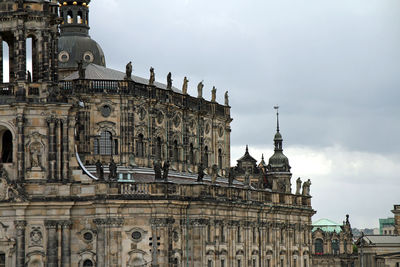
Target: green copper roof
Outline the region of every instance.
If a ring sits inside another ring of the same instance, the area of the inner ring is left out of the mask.
[[[312,224],[313,226],[312,232],[313,230],[313,232],[317,230],[319,228],[323,231],[328,232],[332,232],[336,231],[338,233],[342,231],[341,227],[340,227],[341,225],[328,219],[320,219]]]

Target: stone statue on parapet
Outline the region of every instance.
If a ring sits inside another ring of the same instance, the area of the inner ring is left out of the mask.
[[[166,183],[168,180],[168,176],[170,164],[169,161],[165,161],[163,167],[163,179]]]
[[[198,92],[198,98],[202,98],[203,87],[204,87],[203,81],[202,81],[198,84],[197,88]]]
[[[161,175],[162,177],[162,170],[160,161],[158,159],[154,161],[153,166],[154,164],[155,180],[160,180],[162,179]]]
[[[211,101],[214,102],[216,102],[216,92],[217,90],[214,85],[211,92],[212,92],[212,94]]]
[[[229,100],[228,91],[226,91],[225,94],[225,106],[229,106]]]
[[[244,180],[244,184],[245,186],[249,186],[250,184],[250,174],[248,170],[246,168]]]
[[[132,70],[133,70],[132,66],[132,62],[130,61],[126,66],[126,79],[131,80]]]
[[[109,181],[116,181],[117,179],[117,166],[112,157],[110,164],[109,165]]]
[[[231,186],[233,185],[234,176],[233,171],[233,169],[229,167],[227,168],[228,178],[228,185]]]
[[[81,60],[77,62],[78,66],[78,71],[79,79],[85,79],[85,68],[83,66],[83,61]]]
[[[28,69],[27,72],[27,82],[30,83],[32,82],[32,76],[30,71]]]
[[[172,83],[173,79],[172,81],[172,75],[170,71],[167,76],[167,89],[168,89],[172,90]]]
[[[302,181],[301,182],[300,176],[296,181],[296,195],[299,195],[300,193]]]
[[[150,69],[150,72],[149,85],[154,85],[155,81],[155,76],[154,69],[152,66]]]
[[[311,182],[309,178],[308,180],[303,183],[302,191],[302,195],[309,196],[310,196],[310,190]]]
[[[182,92],[185,96],[187,94],[188,84],[189,81],[185,75],[182,88]]]
[[[95,165],[96,165],[96,175],[99,180],[104,180],[104,170],[103,165],[99,159],[98,159]]]
[[[218,176],[218,167],[215,163],[213,166],[212,164],[212,175],[211,179],[212,178],[211,180],[213,184],[215,184]]]
[[[197,182],[203,182],[204,174],[204,168],[203,163],[200,163],[198,166],[198,175]]]

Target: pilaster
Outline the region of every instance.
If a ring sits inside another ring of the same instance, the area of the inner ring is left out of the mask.
[[[45,221],[45,226],[47,230],[47,267],[58,267],[58,239],[57,230],[58,222],[56,221]]]
[[[14,222],[17,234],[17,238],[16,257],[16,267],[24,267],[25,265],[25,229],[27,224],[25,220],[19,220]]]

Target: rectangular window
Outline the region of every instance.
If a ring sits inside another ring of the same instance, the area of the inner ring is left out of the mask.
[[[267,267],[271,267],[271,263],[270,265],[271,261],[270,259],[267,259]]]
[[[296,267],[297,267],[297,259],[294,259],[293,266]]]
[[[225,267],[225,260],[223,259],[221,259],[221,267]]]
[[[211,226],[209,225],[207,225],[207,241],[210,242],[211,242]]]
[[[253,259],[252,261],[252,265],[253,267],[257,267],[256,264],[256,259]]]
[[[280,264],[281,267],[285,266],[284,265],[284,261],[285,260],[281,259]]]
[[[240,243],[241,241],[241,230],[240,226],[238,226],[237,231],[237,242]]]
[[[210,259],[209,258],[207,266],[209,267],[213,267],[212,264],[212,260]]]
[[[224,227],[225,226],[221,225],[220,230],[220,237],[221,243],[224,243],[225,242]]]
[[[257,241],[256,231],[256,227],[253,227],[252,235],[253,239],[253,243],[256,243]]]
[[[241,260],[239,258],[237,261],[237,267],[241,267]]]
[[[307,259],[304,259],[304,267],[307,267]]]

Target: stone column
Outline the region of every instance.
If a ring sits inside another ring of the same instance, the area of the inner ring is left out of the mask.
[[[25,160],[24,155],[24,122],[25,120],[23,115],[22,114],[18,114],[16,119],[17,123],[17,133],[18,137],[17,144],[17,151],[18,179],[21,181],[25,180],[24,179]]]
[[[61,236],[62,240],[61,244],[62,248],[61,253],[61,267],[70,267],[71,261],[71,251],[70,234],[70,230],[72,225],[72,221],[63,221],[61,224],[62,228],[62,232]]]
[[[48,180],[54,180],[55,178],[55,162],[56,158],[55,147],[55,117],[51,117],[47,119],[48,125],[49,138],[48,157]]]
[[[203,246],[205,247],[204,237],[203,233],[204,225],[205,221],[201,219],[196,219],[191,222],[192,226],[192,235],[190,239],[193,243],[192,248],[193,249],[192,253],[193,257],[192,261],[195,267],[196,266],[202,266],[203,264]]]
[[[63,152],[62,159],[63,157],[62,170],[62,178],[63,182],[68,182],[69,180],[69,142],[68,137],[69,139],[68,132],[68,118],[66,118],[62,120],[62,140]]]
[[[46,30],[46,32],[43,32],[42,53],[42,77],[43,81],[47,81],[51,80],[49,78],[51,74],[51,71],[49,71],[49,66],[50,68],[49,61],[49,45],[50,47],[49,40],[49,34]]]
[[[55,149],[56,158],[55,163],[55,180],[58,181],[62,180],[61,176],[62,174],[62,159],[61,150],[62,142],[62,138],[61,133],[62,135],[62,129],[61,120],[57,119],[56,122],[54,143]]]
[[[16,250],[16,267],[24,267],[25,265],[25,228],[27,224],[25,220],[19,220],[14,222],[16,229],[17,233],[17,237],[16,244],[17,245]]]
[[[95,219],[92,221],[96,224],[97,228],[97,233],[96,252],[96,259],[97,267],[105,267],[105,229],[106,219]]]
[[[0,37],[0,83],[4,82],[3,81],[3,40],[1,35]]]
[[[24,27],[20,26],[18,26],[18,30],[14,33],[15,42],[14,44],[15,48],[14,52],[16,61],[16,68],[17,80],[21,81],[25,81],[26,79],[26,40],[25,36]]]
[[[45,221],[45,225],[47,230],[47,267],[58,267],[58,242],[57,227],[58,223],[55,221]]]

